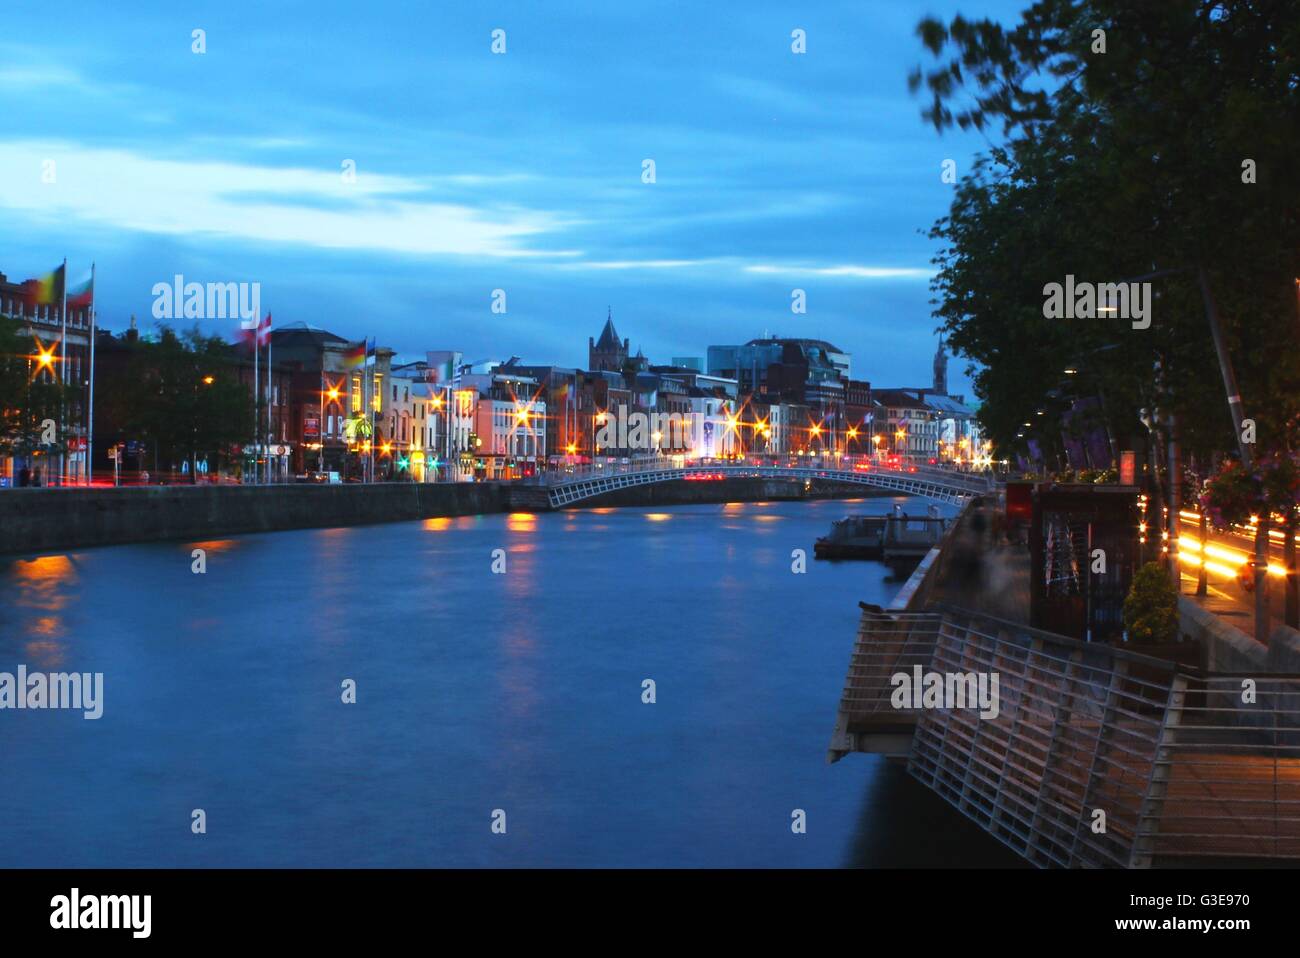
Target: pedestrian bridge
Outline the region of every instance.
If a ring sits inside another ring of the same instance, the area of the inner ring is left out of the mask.
[[[873,462],[840,459],[785,463],[736,460],[695,460],[681,464],[668,460],[584,466],[575,471],[549,474],[544,480],[552,508],[560,508],[594,496],[629,487],[676,480],[703,480],[739,477],[748,478],[831,481],[866,486],[951,504],[961,504],[972,497],[988,493],[992,487],[988,475],[922,466],[885,466]]]

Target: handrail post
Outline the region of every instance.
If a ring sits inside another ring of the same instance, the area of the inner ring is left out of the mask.
[[[1175,674],[1172,679],[1156,746],[1153,752],[1152,768],[1137,825],[1137,831],[1129,863],[1130,868],[1151,868],[1155,851],[1155,839],[1169,786],[1172,750],[1176,745],[1186,699],[1187,678],[1181,674]]]

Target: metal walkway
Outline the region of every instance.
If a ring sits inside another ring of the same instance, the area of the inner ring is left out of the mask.
[[[1101,644],[1089,644],[960,609],[892,614],[865,605],[829,753],[833,761],[854,750],[906,755],[910,773],[999,840],[1039,867],[1136,867],[1300,857],[1300,676],[1208,674]],[[981,719],[977,708],[895,708],[893,675],[921,673],[998,676],[998,715]]]
[[[925,467],[888,467],[870,463],[851,464],[844,461],[816,461],[795,465],[777,465],[718,460],[699,460],[679,465],[667,460],[661,462],[619,464],[586,468],[574,473],[563,473],[546,477],[551,505],[557,508],[594,496],[624,488],[673,480],[742,477],[771,479],[822,480],[864,485],[951,504],[961,504],[973,496],[985,494],[992,488],[988,478],[980,474]]]

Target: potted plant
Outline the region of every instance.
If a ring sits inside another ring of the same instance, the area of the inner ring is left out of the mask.
[[[1201,644],[1180,638],[1178,603],[1178,594],[1165,568],[1157,562],[1148,562],[1141,567],[1135,575],[1123,608],[1127,640],[1125,646],[1130,651],[1191,665],[1199,665],[1201,660]]]

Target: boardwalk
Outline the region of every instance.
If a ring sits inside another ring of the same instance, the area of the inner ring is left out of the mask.
[[[1154,867],[1212,862],[1235,863],[1300,859],[1300,676],[1215,674],[1098,643],[1086,643],[1028,627],[1029,558],[1026,548],[994,540],[993,523],[976,521],[969,509],[939,558],[933,582],[917,596],[924,611],[887,611],[864,605],[828,755],[834,761],[855,750],[906,757],[909,773],[1032,864],[1042,867]],[[946,675],[998,675],[999,701],[996,717],[959,707],[894,707],[895,676],[916,671]],[[1212,593],[1211,600],[1232,613],[1231,597]]]
[[[1034,864],[1044,867],[1147,867],[1217,859],[1300,858],[1300,676],[1213,675],[1095,643],[1088,644],[962,609],[898,614],[865,607],[830,748],[832,761],[852,751],[875,751],[907,758],[909,772],[964,814]],[[997,715],[983,717],[973,708],[895,708],[891,676],[918,669],[946,674],[997,674],[1000,680]],[[1250,678],[1252,694],[1243,696],[1243,678]]]

